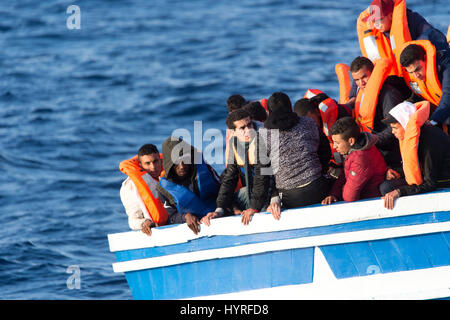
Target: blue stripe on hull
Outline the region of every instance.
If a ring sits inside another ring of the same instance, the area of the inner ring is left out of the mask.
[[[304,248],[265,253],[246,256],[211,260],[177,265],[154,269],[129,272],[125,274],[134,299],[179,299],[248,290],[274,287],[287,285],[311,283],[313,279],[313,266],[314,248]]]
[[[420,269],[444,266],[450,265],[450,249],[448,240],[450,235],[450,231],[443,233],[437,233],[371,241],[324,246],[320,247],[329,265],[337,279],[360,276],[364,276],[376,273],[385,273]]]
[[[347,232],[403,226],[450,221],[450,212],[446,212],[429,213],[398,217],[356,222],[327,226],[291,230],[238,236],[217,236],[200,238],[190,242],[166,246],[122,251],[116,252],[116,258],[118,262],[161,256],[172,254],[219,248],[231,247],[245,244],[249,244],[270,241],[322,235],[343,232]],[[450,236],[447,236],[447,243],[450,243]]]

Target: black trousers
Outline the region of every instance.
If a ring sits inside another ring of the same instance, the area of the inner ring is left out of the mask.
[[[298,187],[293,189],[285,190],[279,190],[280,195],[282,204],[282,208],[287,209],[292,208],[296,208],[310,205],[320,203],[324,198],[328,196],[333,183],[336,180],[327,178],[323,176],[313,181],[304,187]]]

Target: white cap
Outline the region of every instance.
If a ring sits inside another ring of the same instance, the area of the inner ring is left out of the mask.
[[[417,110],[414,104],[406,101],[405,101],[392,108],[389,112],[401,125],[405,130],[407,125],[407,124],[411,115],[415,113]]]

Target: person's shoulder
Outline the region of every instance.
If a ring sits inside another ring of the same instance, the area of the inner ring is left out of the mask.
[[[410,10],[412,9],[407,9],[406,12],[407,20],[409,25],[414,24],[421,24],[425,23],[428,24],[428,23],[424,17],[422,15],[415,11]]]
[[[313,127],[317,127],[317,125],[315,121],[311,118],[310,117],[302,116],[303,117],[299,117],[299,121],[295,127],[298,128],[305,127],[305,126],[309,128]]]
[[[130,188],[130,187],[132,183],[132,181],[130,177],[128,177],[122,182],[121,186],[121,190],[126,190],[124,189]]]

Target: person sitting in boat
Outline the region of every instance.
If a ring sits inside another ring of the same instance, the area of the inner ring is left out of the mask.
[[[246,107],[231,112],[228,116],[226,122],[228,129],[233,130],[233,135],[228,142],[230,154],[226,157],[229,161],[225,172],[222,177],[221,184],[217,199],[217,207],[215,211],[209,213],[200,221],[206,225],[210,225],[210,219],[223,216],[225,212],[243,215],[243,222],[247,221],[246,217],[251,213],[258,212],[267,207],[270,196],[267,191],[270,178],[269,175],[264,175],[261,169],[270,167],[264,146],[256,130],[256,125]],[[241,179],[242,186],[239,190],[235,192],[239,181]]]
[[[156,188],[158,184],[160,176],[164,173],[160,154],[156,146],[152,144],[144,144],[138,151],[137,156],[127,160],[122,161],[119,166],[120,170],[128,176],[122,184],[120,191],[120,197],[128,218],[129,227],[133,230],[140,230],[146,234],[151,235],[151,228],[156,226],[163,225],[167,222],[169,214],[173,214],[174,210],[164,208],[162,203],[159,198],[159,194]]]
[[[337,120],[330,129],[335,149],[345,158],[344,165],[344,171],[335,182],[330,192],[330,195],[323,199],[322,204],[330,204],[342,200],[350,202],[366,198],[371,198],[380,196],[379,186],[384,180],[387,170],[387,166],[381,154],[375,145],[378,136],[365,132],[361,132],[359,127],[352,117],[344,117]]]
[[[438,188],[450,187],[450,137],[438,128],[429,124],[430,103],[426,100],[415,104],[408,102],[404,102],[398,105],[390,111],[388,117],[382,121],[389,124],[395,137],[399,140],[405,178],[393,179],[387,180],[380,185],[380,190],[384,200],[384,206],[389,209],[393,209],[395,199],[404,196],[430,192]]]
[[[357,32],[362,55],[368,58],[374,62],[381,58],[386,58],[394,60],[389,73],[392,77],[390,80],[398,85],[405,94],[409,90],[402,80],[402,73],[400,64],[398,61],[399,49],[407,42],[413,40],[429,40],[439,51],[448,48],[448,44],[445,35],[426,21],[419,13],[412,11],[408,9],[405,0],[374,0],[367,9],[360,14],[357,21]],[[357,87],[353,82],[350,98],[354,100],[357,93]]]
[[[322,163],[327,163],[329,159],[328,155],[322,159],[318,153],[320,142],[318,126],[314,120],[308,117],[300,117],[293,111],[290,99],[284,92],[274,92],[268,100],[269,115],[263,126],[268,130],[259,129],[266,146],[275,180],[277,195],[273,197],[267,211],[279,219],[281,208],[295,208],[317,203],[327,196],[331,186],[331,179],[326,179],[322,173]]]
[[[161,178],[157,189],[165,206],[176,210],[177,214],[170,215],[169,223],[186,223],[191,230],[196,234],[200,231],[200,219],[209,212],[215,210],[216,206],[216,200],[220,185],[220,180],[213,168],[205,162],[201,153],[195,148],[180,138],[174,137],[170,137],[164,141],[162,145],[163,161],[165,172],[165,176]]]
[[[226,103],[227,107],[228,114],[235,110],[242,108],[247,102],[243,96],[239,94],[234,94],[229,96]],[[231,130],[227,128],[226,133],[226,140],[225,161],[225,168],[227,165],[227,156],[229,152],[228,149],[228,142],[231,137],[233,133],[232,130]],[[221,179],[225,172],[225,171],[221,173]]]
[[[378,138],[376,145],[382,154],[388,166],[400,175],[401,171],[401,158],[398,143],[388,126],[381,121],[393,107],[402,102],[408,98],[401,91],[386,80],[392,61],[388,59],[381,59],[377,61],[375,65],[367,58],[363,57],[356,57],[351,64],[350,69],[352,77],[355,81],[359,89],[354,110],[354,117],[363,131],[376,134]]]
[[[324,155],[319,158],[324,159],[329,158],[329,162],[322,162],[322,170],[324,174],[328,173],[336,180],[340,173],[342,165],[342,159],[339,153],[332,147],[333,145],[329,129],[334,124],[336,120],[345,116],[351,116],[351,111],[344,105],[338,104],[324,93],[319,90],[313,89],[309,89],[303,98],[298,100],[294,105],[294,112],[300,117],[306,116],[312,118],[318,126],[321,144],[318,153]]]
[[[400,56],[400,62],[404,70],[404,79],[410,85],[413,90],[413,95],[407,100],[413,103],[425,100],[429,101],[432,105],[431,124],[441,127],[448,134],[448,126],[450,118],[450,49],[442,50],[436,50],[432,43],[426,40],[407,42]]]
[[[252,101],[244,104],[240,105],[243,101],[243,97],[239,95],[233,95],[228,99],[227,103],[229,114],[233,111],[243,108],[249,112],[251,118],[255,125],[256,125],[254,129],[258,131],[258,128],[263,126],[263,122],[267,119],[267,115],[266,111],[261,102],[265,100],[264,99]],[[229,154],[228,143],[233,134],[233,130],[227,128],[226,133],[226,139],[225,162],[225,166],[228,166],[227,158]],[[220,176],[222,177],[224,173]]]

